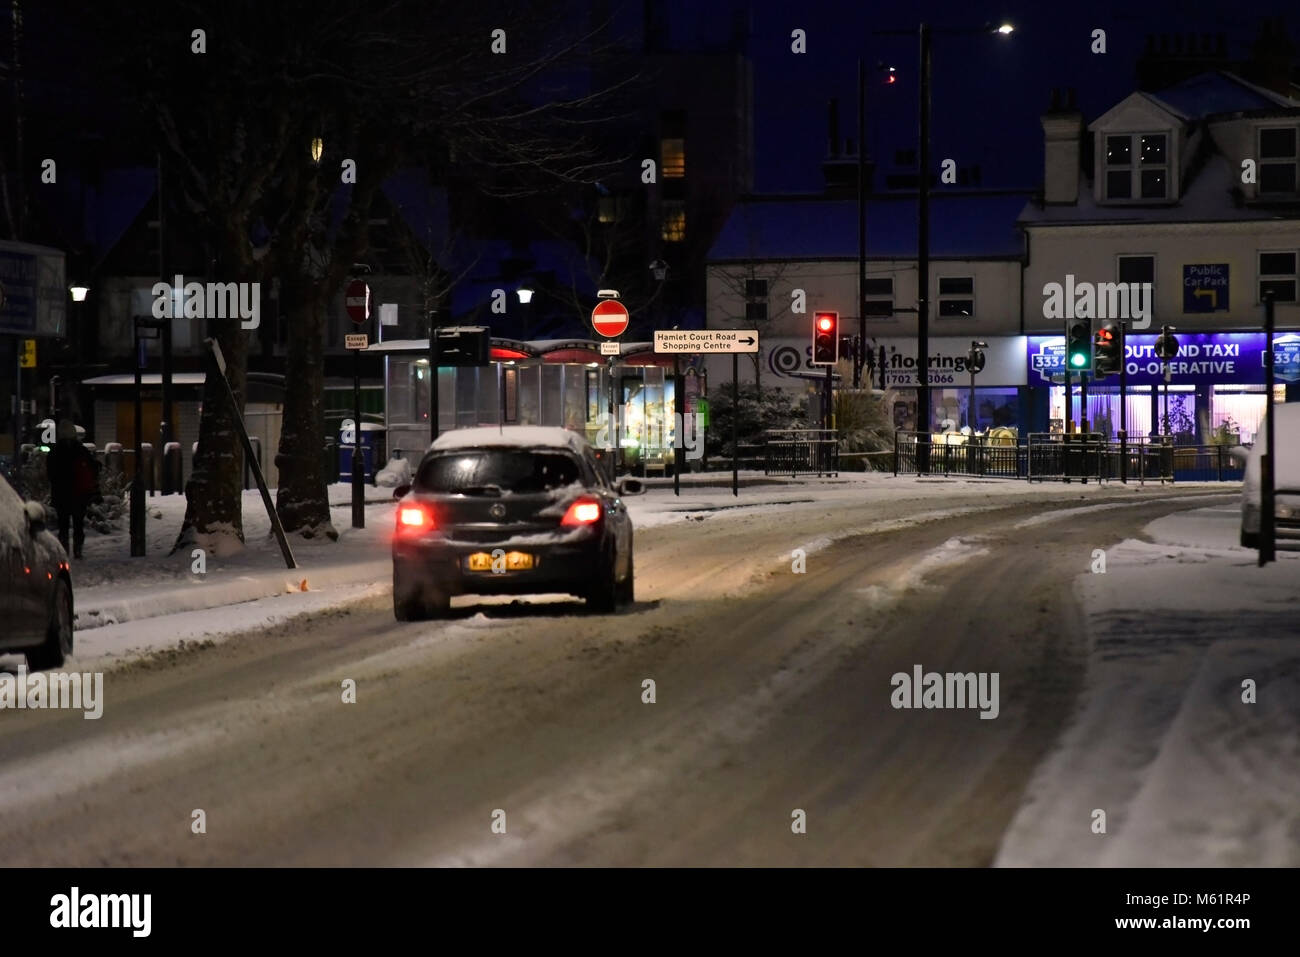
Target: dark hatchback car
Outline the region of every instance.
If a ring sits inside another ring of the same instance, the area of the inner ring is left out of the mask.
[[[29,669],[40,670],[61,667],[73,649],[73,594],[67,556],[57,538],[47,528],[53,516],[40,502],[24,502],[4,478],[0,478],[0,622],[0,654],[25,654]]]
[[[415,620],[446,614],[451,596],[461,594],[502,595],[565,593],[584,598],[592,611],[611,612],[634,599],[633,528],[621,496],[643,492],[641,482],[629,478],[615,486],[608,481],[586,439],[572,431],[558,428],[516,427],[458,429],[438,437],[417,467],[412,484],[395,489],[399,499],[392,547],[394,611],[397,620]]]

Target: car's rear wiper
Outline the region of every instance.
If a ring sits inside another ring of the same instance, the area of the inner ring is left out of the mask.
[[[500,486],[493,484],[478,485],[461,487],[460,492],[467,495],[491,495],[497,498],[504,493]]]

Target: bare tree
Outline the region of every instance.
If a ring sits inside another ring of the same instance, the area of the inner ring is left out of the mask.
[[[528,195],[549,183],[584,182],[602,163],[587,134],[604,119],[597,110],[604,92],[565,87],[560,69],[603,57],[602,24],[573,30],[572,8],[563,1],[470,5],[394,0],[364,6],[344,0],[239,0],[218,6],[189,0],[180,4],[144,3],[145,15],[127,19],[116,10],[97,13],[116,64],[131,72],[138,93],[154,118],[170,164],[179,169],[185,207],[213,250],[214,267],[223,281],[258,281],[278,276],[289,329],[278,507],[287,530],[333,537],[321,457],[324,309],[368,246],[368,220],[381,183],[399,164],[437,154],[452,168],[470,171],[479,191],[500,196]],[[210,382],[205,391],[195,472],[187,486],[187,513],[178,542],[243,541],[239,482],[242,460],[231,414]],[[248,341],[236,322],[209,329],[224,349],[237,402],[243,401]],[[326,143],[328,162],[312,165],[308,148],[316,137]],[[200,54],[193,28],[202,29],[210,49]],[[253,247],[254,226],[270,234],[264,245]]]

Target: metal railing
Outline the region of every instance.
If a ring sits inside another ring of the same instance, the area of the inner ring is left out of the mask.
[[[895,432],[894,447],[894,474],[905,473],[1011,478],[1024,477],[1024,447],[1002,439],[948,433],[930,435],[928,444],[922,442],[926,434],[899,430]]]
[[[773,429],[765,431],[763,449],[765,475],[786,475],[815,474],[819,476],[838,475],[839,467],[839,443],[837,430],[811,429]]]
[[[1170,436],[1139,437],[1128,440],[1126,447],[1097,433],[1032,433],[1020,444],[1011,445],[984,437],[949,434],[932,434],[927,448],[921,449],[923,433],[897,431],[893,453],[893,474],[957,475],[979,477],[1022,478],[1031,481],[1119,481],[1123,475],[1130,481],[1172,483],[1176,481],[1241,481],[1244,468],[1225,445],[1175,446]],[[924,468],[921,457],[928,455]]]

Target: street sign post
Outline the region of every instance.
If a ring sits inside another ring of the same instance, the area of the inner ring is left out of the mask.
[[[360,368],[360,351],[365,348],[369,337],[365,334],[359,334],[361,345],[355,347],[351,342],[359,336],[351,335],[346,337],[347,348],[352,350],[354,379],[354,417],[355,427],[352,459],[352,527],[360,529],[365,527],[364,500],[364,481],[363,464]],[[361,279],[350,281],[345,290],[344,303],[348,317],[359,327],[368,322],[370,315],[370,291],[368,285]]]
[[[757,330],[656,330],[654,336],[654,352],[661,354],[751,354],[759,352],[759,339]]]
[[[620,356],[620,344],[615,341],[611,342],[603,342],[599,344],[600,354],[603,356]]]
[[[603,299],[593,308],[592,315],[593,328],[601,335],[607,338],[614,338],[626,331],[629,323],[629,314],[627,308],[620,302],[614,299]]]
[[[349,350],[365,350],[368,346],[368,334],[363,333],[359,334],[345,334],[345,347]]]

